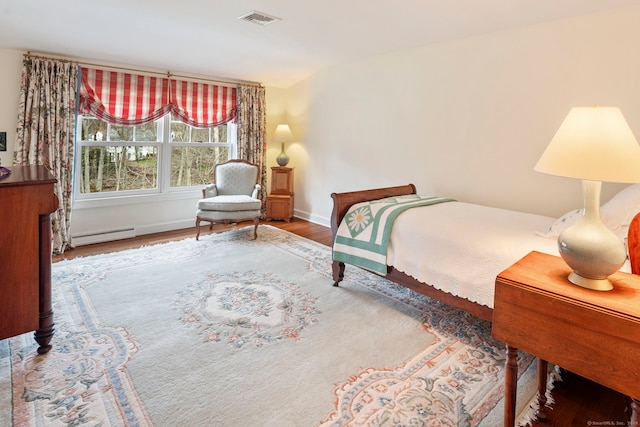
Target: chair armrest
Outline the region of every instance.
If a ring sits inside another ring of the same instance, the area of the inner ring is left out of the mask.
[[[207,184],[202,190],[203,198],[207,198],[217,196],[217,189],[216,184]]]
[[[261,188],[261,185],[260,184],[256,184],[252,193],[252,197],[256,199],[257,199],[261,198],[259,197]]]

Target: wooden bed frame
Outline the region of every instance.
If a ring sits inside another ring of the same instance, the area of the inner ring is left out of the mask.
[[[493,312],[492,308],[488,307],[437,289],[431,286],[388,266],[386,278],[393,282],[467,312],[480,318],[491,321]],[[355,204],[393,196],[416,194],[416,187],[412,184],[402,186],[381,188],[359,191],[331,194],[334,203],[331,218],[331,228],[335,239],[339,224],[351,206]],[[332,267],[334,286],[339,286],[339,282],[344,278],[345,263],[333,260]]]
[[[396,270],[388,266],[386,278],[393,282],[460,309],[485,320],[492,321],[493,309],[466,299],[437,289],[428,284],[421,282],[414,278]],[[416,187],[412,184],[402,186],[381,188],[359,191],[331,194],[334,204],[331,219],[331,227],[334,239],[341,221],[351,206],[358,203],[394,196],[416,194]],[[632,273],[640,275],[640,212],[633,219],[630,225],[627,242]],[[333,260],[332,267],[334,286],[338,286],[344,277],[345,263]]]

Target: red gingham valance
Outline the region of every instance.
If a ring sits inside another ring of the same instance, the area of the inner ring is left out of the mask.
[[[213,127],[235,119],[237,113],[236,106],[236,87],[230,87],[183,81],[174,79],[145,76],[118,72],[83,68],[79,107],[82,114],[89,114],[115,125],[138,125],[154,121],[170,112],[183,122],[196,127]]]
[[[183,122],[192,126],[201,127],[213,127],[227,122],[236,118],[236,88],[192,82],[183,81],[171,79],[170,84],[170,98],[172,106],[172,112]]]
[[[82,83],[80,93],[80,113],[89,114],[113,124],[130,126],[144,124],[158,119],[168,113],[171,109],[169,98],[169,79],[100,70],[82,68]]]

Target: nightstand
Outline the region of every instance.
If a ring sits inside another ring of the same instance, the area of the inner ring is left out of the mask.
[[[294,169],[286,167],[272,167],[271,186],[271,193],[267,196],[266,205],[266,220],[282,220],[289,222],[293,216],[294,202]]]
[[[515,411],[517,380],[517,349],[522,350],[538,357],[538,398],[544,419],[544,411],[547,361],[631,397],[631,420],[629,425],[638,425],[638,415],[640,408],[640,366],[637,359],[640,352],[640,276],[621,272],[608,276],[615,288],[610,291],[594,291],[577,286],[568,281],[567,277],[571,270],[560,257],[534,251],[498,275],[496,281],[492,327],[492,336],[506,343],[507,355],[505,370],[505,426],[513,426],[515,419]]]

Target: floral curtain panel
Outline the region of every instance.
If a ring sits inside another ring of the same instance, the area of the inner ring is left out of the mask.
[[[112,124],[129,126],[149,123],[171,112],[181,121],[194,127],[214,127],[228,122],[236,118],[236,87],[231,87],[172,79],[101,70],[82,68],[82,85],[80,91],[80,113],[91,114]]]
[[[237,107],[238,112],[237,116],[238,132],[237,138],[238,148],[238,157],[258,165],[260,169],[260,178],[259,182],[262,186],[262,192],[263,208],[266,200],[267,179],[266,158],[266,107],[265,88],[261,86],[238,84]]]
[[[34,57],[25,55],[23,62],[18,120],[14,157],[14,166],[43,165],[50,170],[57,180],[55,191],[60,203],[59,209],[52,214],[53,253],[61,253],[72,245],[69,232],[71,213],[73,157],[76,99],[78,76],[78,64],[68,61]]]

